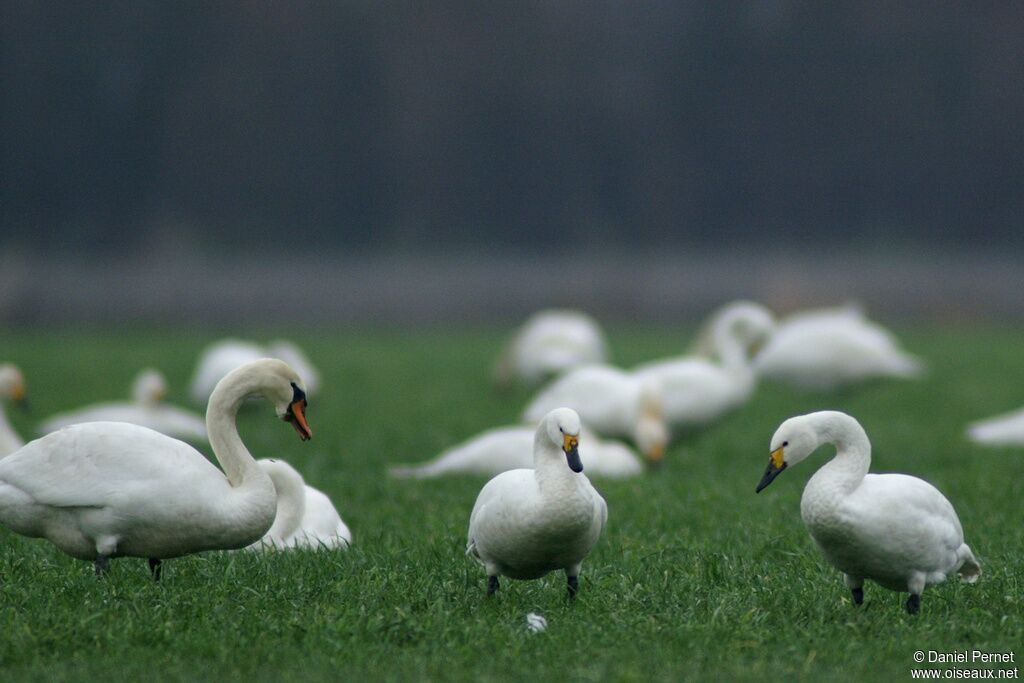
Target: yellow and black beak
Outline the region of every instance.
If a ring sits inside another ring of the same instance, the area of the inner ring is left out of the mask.
[[[574,436],[567,434],[563,434],[563,451],[565,452],[568,465],[573,472],[579,473],[583,471],[583,465],[578,452],[578,444],[579,440],[578,436]]]
[[[293,391],[293,399],[289,406],[284,419],[292,423],[301,440],[305,441],[311,439],[312,433],[305,416],[305,412],[307,405],[307,400],[304,392],[294,383],[292,383]]]
[[[765,473],[757,487],[755,492],[758,493],[769,485],[787,466],[784,457],[784,448],[781,447],[771,452],[769,463],[766,469]]]
[[[19,405],[22,410],[27,411],[29,410],[29,403],[26,389],[24,384],[18,384],[14,389],[11,395],[12,400]]]

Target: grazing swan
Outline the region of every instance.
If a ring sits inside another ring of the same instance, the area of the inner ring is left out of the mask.
[[[607,520],[607,504],[585,476],[578,450],[581,423],[578,415],[571,409],[559,408],[546,415],[536,430],[534,444],[534,469],[517,469],[498,474],[483,487],[472,510],[469,527],[467,552],[485,567],[488,578],[488,596],[498,591],[500,574],[515,579],[535,579],[559,569],[566,571],[569,597],[574,597],[578,589],[578,579],[582,563],[598,540]]]
[[[26,406],[26,398],[25,383],[21,371],[11,363],[0,364],[0,459],[22,447],[25,443],[9,423],[3,405],[3,400],[11,400]]]
[[[495,381],[499,386],[506,387],[518,382],[527,385],[535,385],[575,367],[608,362],[607,342],[599,324],[591,317],[579,310],[543,310],[530,317],[517,332],[503,352],[494,373]]]
[[[277,497],[277,510],[273,524],[261,540],[251,545],[249,549],[283,549],[305,547],[346,548],[351,544],[352,535],[328,497],[320,491],[306,484],[301,474],[285,461],[273,459],[263,459],[256,462],[273,481]]]
[[[299,376],[285,363],[274,359],[262,359],[237,368],[219,382],[210,399],[206,417],[210,443],[223,472],[188,444],[139,426],[124,423],[98,422],[73,425],[38,439],[0,461],[0,522],[21,535],[46,538],[64,552],[76,558],[94,561],[97,575],[105,572],[110,558],[127,556],[148,558],[155,578],[159,578],[160,560],[206,550],[241,548],[258,540],[271,527],[277,508],[273,482],[247,451],[238,434],[234,419],[241,404],[249,396],[262,396],[273,404],[278,417],[291,422],[304,441],[312,436],[305,417],[306,399]]]
[[[859,309],[851,307],[800,313],[783,320],[754,361],[755,370],[763,377],[785,381],[804,389],[829,390],[874,378],[885,377],[913,378],[922,375],[925,368],[919,359],[901,350],[891,333],[863,316]]]
[[[984,420],[977,421],[968,425],[967,430],[968,438],[977,444],[992,446],[1024,446],[1024,409],[1014,411]]]
[[[607,365],[594,365],[577,368],[566,373],[542,390],[525,409],[523,416],[524,422],[537,423],[558,406],[567,406],[577,411],[586,426],[604,436],[631,438],[638,449],[651,464],[662,460],[669,439],[668,430],[664,420],[661,390],[656,381],[650,378],[641,379],[634,374]]]
[[[841,412],[823,411],[787,419],[772,437],[769,465],[756,490],[760,492],[790,465],[800,462],[823,444],[835,444],[836,456],[817,471],[806,485],[801,502],[801,515],[808,530],[828,561],[843,572],[855,604],[863,603],[863,580],[870,579],[890,590],[911,593],[905,607],[909,613],[917,613],[924,587],[941,582],[955,572],[966,582],[973,583],[981,575],[981,568],[964,539],[962,528],[953,506],[934,486],[918,478],[902,474],[868,474],[871,447],[867,435],[857,420]]]
[[[770,337],[775,325],[773,315],[761,305],[746,302],[732,305],[714,320],[711,336],[718,361],[694,356],[671,359],[644,364],[636,369],[636,375],[642,379],[652,379],[660,385],[665,419],[669,426],[677,430],[701,426],[718,418],[726,412],[746,402],[750,397],[756,385],[756,378],[751,362],[750,351]]]
[[[473,474],[493,476],[512,469],[531,468],[534,459],[533,450],[535,427],[517,425],[488,430],[444,452],[431,461],[418,465],[395,466],[389,470],[392,475],[398,477],[428,478],[452,474]],[[626,445],[613,441],[602,441],[584,429],[579,448],[580,458],[589,476],[624,478],[641,474],[645,467],[635,454]]]
[[[70,425],[88,422],[124,422],[143,426],[171,437],[192,441],[205,441],[207,437],[205,422],[201,416],[180,408],[163,403],[162,400],[166,394],[166,380],[161,372],[148,367],[138,373],[132,387],[132,403],[117,402],[103,403],[51,417],[38,427],[39,434],[46,434]]]
[[[271,342],[265,347],[249,341],[234,339],[224,339],[210,345],[201,353],[191,385],[190,393],[194,401],[199,404],[205,403],[219,380],[232,370],[242,365],[264,357],[276,358],[282,360],[292,367],[306,381],[307,393],[311,396],[316,395],[319,385],[319,374],[299,348],[291,342],[280,340]]]

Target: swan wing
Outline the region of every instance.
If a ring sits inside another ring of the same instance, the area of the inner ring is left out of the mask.
[[[607,435],[630,434],[635,418],[640,388],[639,383],[633,376],[610,366],[595,365],[578,368],[570,371],[550,384],[537,395],[524,411],[523,419],[536,425],[549,411],[559,407],[568,407],[576,410],[582,420],[597,432]]]

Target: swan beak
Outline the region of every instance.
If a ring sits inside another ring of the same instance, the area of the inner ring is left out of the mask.
[[[648,464],[652,466],[661,466],[665,452],[665,448],[664,444],[658,444],[651,447],[647,454]]]
[[[583,465],[578,452],[578,436],[573,436],[566,434],[563,437],[563,451],[565,452],[569,468],[574,472],[579,473],[583,471]]]
[[[24,384],[18,384],[14,389],[11,395],[12,400],[20,406],[25,411],[29,411],[29,402]]]
[[[758,493],[769,485],[780,473],[786,469],[787,465],[784,459],[784,449],[781,447],[771,452],[769,462],[764,475],[757,487],[755,492]]]
[[[288,412],[285,419],[292,423],[301,440],[304,441],[311,439],[312,433],[307,421],[304,413],[306,405],[306,398],[300,398],[289,405]]]

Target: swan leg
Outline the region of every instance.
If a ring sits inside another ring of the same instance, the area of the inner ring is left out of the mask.
[[[567,579],[568,592],[567,597],[571,600],[575,598],[579,589],[579,576],[581,569],[581,564],[576,564],[575,566],[565,568],[565,572]]]
[[[153,578],[155,582],[159,582],[161,578],[162,568],[162,563],[160,559],[156,558],[149,558],[149,567]]]
[[[917,614],[920,610],[920,595],[918,594],[911,593],[905,604],[906,610],[909,614]]]
[[[926,584],[926,576],[919,572],[914,574],[908,582],[908,591],[910,595],[905,605],[906,609],[909,614],[917,614],[920,609],[921,594],[922,594]]]
[[[497,575],[490,575],[488,578],[488,584],[487,595],[490,596],[494,595],[499,589],[499,580]]]
[[[863,588],[863,579],[855,577],[845,573],[844,580],[846,585],[851,591],[852,598],[855,605],[859,605],[863,604],[864,597]]]
[[[109,562],[109,557],[101,554],[97,556],[94,562],[94,571],[96,576],[102,578],[108,570]]]

